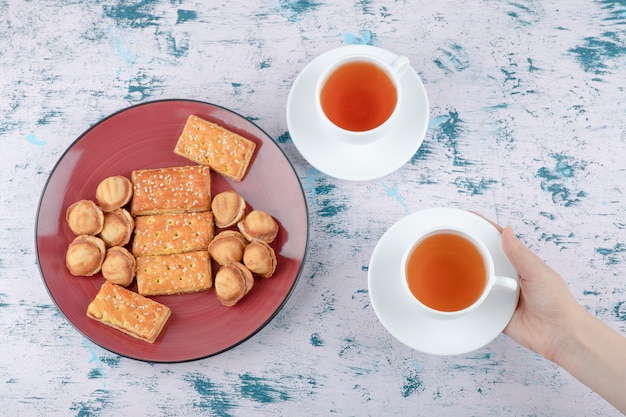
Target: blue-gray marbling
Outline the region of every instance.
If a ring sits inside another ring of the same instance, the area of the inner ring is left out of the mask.
[[[372,251],[383,232],[404,215],[427,207],[448,206],[477,211],[502,224],[511,224],[526,243],[565,277],[576,298],[591,312],[624,335],[626,328],[626,13],[625,0],[503,0],[451,1],[361,0],[357,1],[261,0],[197,1],[184,0],[0,1],[0,329],[0,414],[15,416],[195,416],[308,415],[382,416],[614,416],[620,413],[562,370],[503,335],[479,351],[456,357],[430,357],[403,346],[388,334],[375,316],[367,291],[367,268]],[[129,105],[164,98],[193,98],[225,106],[253,120],[273,137],[292,162],[305,190],[311,227],[309,253],[299,284],[283,309],[267,327],[237,348],[204,360],[177,364],[151,364],[120,357],[89,342],[68,323],[47,294],[38,270],[33,239],[38,197],[55,163],[79,134],[102,118]],[[376,45],[407,56],[424,82],[431,103],[429,127],[422,147],[402,169],[378,180],[356,183],[335,180],[311,167],[298,153],[286,128],[285,107],[289,90],[299,71],[312,59],[329,49],[348,44]]]

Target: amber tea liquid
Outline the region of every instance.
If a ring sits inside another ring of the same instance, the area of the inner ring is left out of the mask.
[[[433,309],[446,312],[458,311],[468,307],[480,298],[487,282],[487,272],[482,256],[474,244],[465,238],[453,233],[446,232],[432,235],[427,237],[417,245],[409,256],[406,265],[406,275],[408,286],[415,297],[425,305]]]
[[[381,125],[390,117],[395,108],[397,100],[397,91],[392,81],[386,72],[374,64],[363,61],[355,61],[343,65],[336,69],[329,77],[322,88],[320,96],[320,102],[323,110],[328,119],[336,125],[346,130],[357,132],[368,131]]]

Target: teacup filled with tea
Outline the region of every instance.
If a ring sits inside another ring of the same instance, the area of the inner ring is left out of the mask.
[[[483,303],[492,291],[516,291],[518,286],[517,280],[511,277],[496,276],[493,259],[485,244],[467,232],[457,227],[441,227],[424,232],[405,253],[402,262],[406,290],[410,293],[421,310],[436,318],[455,318],[473,311]]]
[[[405,56],[398,56],[391,62],[384,61],[374,55],[362,54],[352,54],[342,58],[328,67],[318,79],[316,87],[316,106],[320,117],[329,133],[338,139],[354,144],[367,144],[383,137],[388,133],[401,106],[402,98],[401,78],[409,66],[409,59]]]

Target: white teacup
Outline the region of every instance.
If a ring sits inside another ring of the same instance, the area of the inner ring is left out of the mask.
[[[496,275],[493,258],[485,244],[468,230],[459,227],[447,226],[425,230],[407,250],[403,256],[402,262],[404,286],[410,297],[421,310],[432,317],[443,319],[457,318],[469,314],[479,308],[493,291],[516,291],[519,283],[515,278]]]
[[[336,61],[323,71],[317,81],[315,92],[316,106],[319,117],[329,135],[344,142],[357,145],[371,143],[385,136],[393,127],[401,107],[403,91],[400,80],[409,67],[409,59],[405,56],[398,56],[391,62],[384,61],[373,54],[356,53],[347,55]]]

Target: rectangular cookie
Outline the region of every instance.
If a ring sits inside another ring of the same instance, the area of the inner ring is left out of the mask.
[[[245,175],[253,155],[256,146],[254,142],[224,128],[214,123],[209,122],[194,115],[190,115],[179,138],[173,152],[197,163],[210,166],[215,171],[237,182],[241,181]]]
[[[163,255],[203,250],[207,250],[214,234],[214,228],[213,213],[209,211],[201,212],[187,212],[150,215],[136,217],[132,250],[134,256]]]
[[[171,310],[166,306],[106,280],[93,301],[88,305],[87,312],[88,317],[136,338],[151,343],[155,341],[163,329],[171,314]]]
[[[191,211],[205,211],[210,209],[211,194],[210,173],[209,167],[198,165],[188,166],[137,170],[132,172],[133,194],[131,205],[131,212],[133,216]]]
[[[213,284],[210,259],[207,251],[198,251],[179,254],[155,256],[142,256],[137,258],[137,269],[136,276],[139,294],[146,295],[166,295],[196,292],[211,289]]]

